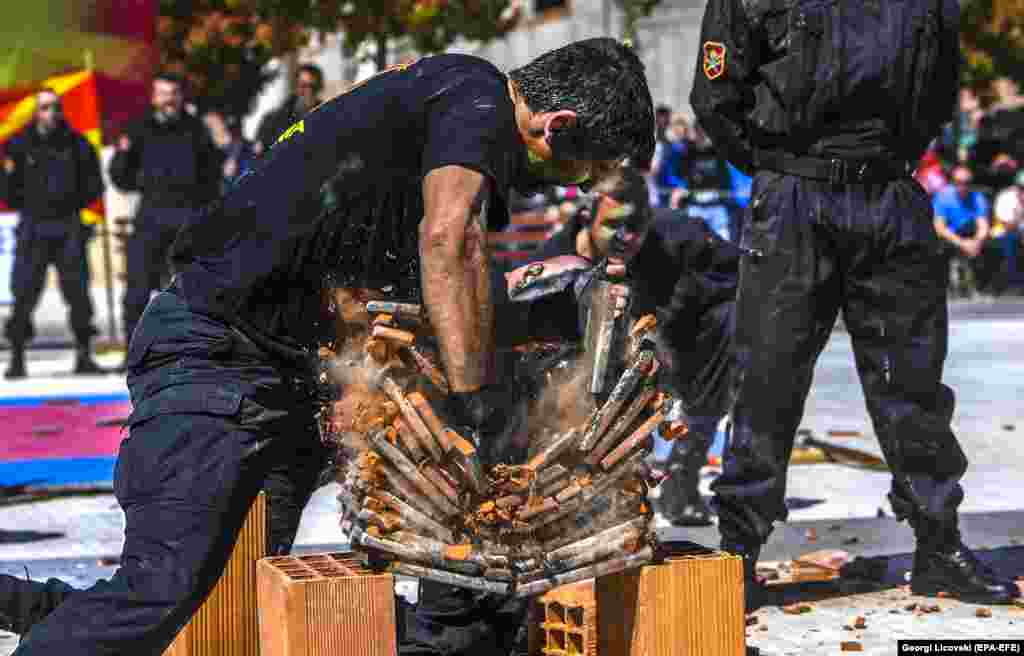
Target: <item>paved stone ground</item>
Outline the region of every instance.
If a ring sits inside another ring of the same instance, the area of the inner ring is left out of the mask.
[[[789,559],[820,548],[841,548],[855,555],[889,555],[892,579],[884,589],[843,586],[801,586],[787,589],[779,604],[811,600],[812,612],[787,616],[776,605],[758,612],[758,624],[751,627],[749,642],[767,655],[838,653],[844,640],[859,640],[868,654],[894,654],[899,637],[1024,637],[1024,610],[994,608],[992,618],[975,618],[976,607],[938,599],[942,612],[919,616],[903,609],[912,601],[899,587],[913,547],[910,530],[888,518],[877,518],[878,513],[891,514],[885,498],[889,482],[888,474],[831,465],[792,466],[789,489],[790,521],[777,529],[764,554],[764,560]],[[972,464],[965,482],[968,497],[962,507],[965,539],[973,548],[992,550],[982,554],[1007,575],[1024,575],[1024,548],[1024,506],[1020,472],[1024,470],[1024,449],[1020,445],[1020,432],[1024,430],[1024,411],[1019,402],[1024,371],[1024,305],[980,302],[954,305],[946,380],[960,398],[954,425]],[[122,516],[111,495],[102,495],[0,507],[0,572],[23,575],[26,563],[33,578],[57,576],[76,585],[87,585],[114,572],[112,566],[99,564],[99,556],[113,556],[121,549]],[[864,411],[847,335],[838,331],[821,357],[803,426],[822,436],[833,430],[860,432],[854,442],[871,447],[873,433]],[[316,495],[303,517],[298,543],[302,549],[317,551],[341,549],[333,489],[325,488]],[[0,383],[0,395],[53,390],[66,383],[71,354],[59,351],[34,353],[30,367],[40,375],[15,391]],[[714,527],[674,535],[712,546],[718,542]],[[844,631],[843,625],[856,615],[863,615],[868,623],[863,631]],[[13,652],[15,638],[0,634],[0,656]],[[123,385],[114,376],[97,383],[106,391]],[[806,536],[811,527],[818,538],[811,543]],[[702,484],[705,489],[713,471],[707,470]],[[0,351],[0,367],[5,366],[7,353]]]

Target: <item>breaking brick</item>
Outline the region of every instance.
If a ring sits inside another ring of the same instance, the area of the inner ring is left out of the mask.
[[[859,652],[863,651],[863,647],[861,643],[856,641],[845,641],[841,643],[841,650],[845,652]]]
[[[979,618],[992,618],[992,610],[988,608],[983,607],[976,609],[975,616]]]
[[[813,609],[809,604],[799,603],[795,603],[783,607],[783,613],[791,615],[797,615],[811,612]]]

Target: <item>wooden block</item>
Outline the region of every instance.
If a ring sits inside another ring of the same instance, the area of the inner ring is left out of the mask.
[[[670,557],[664,564],[646,566],[601,578],[596,581],[598,628],[598,652],[604,656],[746,656],[742,561],[739,557],[722,553]]]
[[[257,563],[257,578],[262,656],[394,656],[397,652],[396,617],[393,576],[389,574],[377,574],[369,570],[351,553],[326,553],[299,557],[291,556],[265,558]]]
[[[256,595],[256,562],[266,555],[267,539],[266,497],[261,491],[251,506],[223,574],[204,603],[164,653],[164,656],[260,656]]]

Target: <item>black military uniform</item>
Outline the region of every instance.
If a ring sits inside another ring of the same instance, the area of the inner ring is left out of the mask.
[[[92,324],[93,310],[84,266],[87,227],[81,223],[80,211],[98,199],[104,190],[98,159],[93,148],[85,138],[60,121],[51,132],[43,135],[33,122],[7,146],[8,165],[4,170],[7,204],[21,212],[16,231],[16,251],[12,274],[12,288],[15,300],[5,333],[12,346],[13,356],[7,378],[25,377],[24,348],[34,335],[31,319],[44,286],[47,268],[51,263],[57,268],[61,293],[69,307],[71,328],[77,345],[75,373],[97,373],[101,371],[91,359],[89,343],[96,332]]]
[[[177,118],[164,120],[153,113],[128,128],[125,134],[132,140],[129,150],[118,150],[110,164],[110,176],[115,185],[124,190],[142,192],[142,201],[133,223],[133,232],[127,244],[126,259],[126,288],[123,300],[123,318],[126,341],[130,340],[136,325],[154,290],[158,289],[166,282],[169,250],[178,231],[190,214],[217,196],[220,189],[222,157],[201,121],[183,111]]]
[[[174,247],[175,278],[169,288],[152,299],[132,339],[127,357],[128,384],[134,406],[128,438],[122,444],[115,473],[114,492],[125,513],[126,537],[121,567],[110,580],[74,594],[23,637],[18,656],[112,653],[160,654],[196,609],[219,577],[250,503],[269,477],[278,478],[278,492],[270,498],[272,551],[287,552],[325,456],[314,419],[319,403],[313,370],[317,345],[333,338],[321,301],[325,285],[387,289],[412,300],[419,294],[417,227],[423,216],[422,180],[428,171],[454,164],[483,172],[494,194],[488,223],[497,227],[507,221],[506,198],[513,176],[527,160],[503,74],[480,58],[444,54],[388,71],[325,104],[286,131],[257,168],[244,175],[230,193],[189,218]],[[322,211],[322,189],[334,185],[344,196],[333,211]],[[490,629],[470,638],[486,646],[497,639]],[[432,586],[425,583],[423,597],[430,597]],[[20,604],[34,610],[44,602]]]
[[[784,498],[787,464],[816,361],[840,309],[851,337],[870,415],[894,478],[889,500],[898,516],[909,520],[917,535],[912,590],[923,595],[944,589],[963,598],[989,602],[1008,601],[1017,588],[980,564],[961,542],[956,509],[964,496],[959,483],[968,462],[950,428],[955,396],[940,380],[947,347],[946,260],[932,225],[931,199],[910,176],[915,164],[952,111],[958,87],[958,4],[953,0],[832,1],[710,0],[706,11],[692,102],[702,126],[731,163],[755,173],[751,206],[741,243],[750,251],[741,265],[736,334],[740,371],[732,437],[715,491],[724,548],[747,556],[748,574],[775,521],[786,518]],[[750,601],[757,602],[757,588],[750,585]]]

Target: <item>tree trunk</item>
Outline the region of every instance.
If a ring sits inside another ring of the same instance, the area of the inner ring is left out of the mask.
[[[387,45],[387,34],[379,33],[375,36],[376,50],[374,58],[377,73],[385,69],[387,65],[388,54]]]

